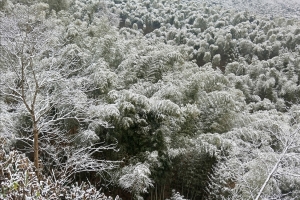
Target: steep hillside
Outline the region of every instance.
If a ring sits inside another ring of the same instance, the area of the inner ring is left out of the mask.
[[[300,191],[300,141],[299,133],[300,114],[300,39],[299,2],[295,1],[292,5],[279,1],[237,1],[123,0],[66,0],[62,1],[36,0],[31,2],[19,0],[0,1],[0,144],[2,148],[0,155],[0,198],[77,199],[105,199],[110,195],[117,199],[233,199],[297,199]]]

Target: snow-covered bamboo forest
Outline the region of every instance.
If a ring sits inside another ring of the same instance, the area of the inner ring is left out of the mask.
[[[0,0],[0,199],[15,200],[47,199],[128,200],[132,199],[143,200],[217,200],[221,199],[250,200],[281,199],[285,200],[300,199],[300,1],[294,0],[289,2],[277,0],[62,0]]]

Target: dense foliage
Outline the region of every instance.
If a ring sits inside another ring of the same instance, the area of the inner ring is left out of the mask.
[[[297,199],[300,194],[300,140],[299,133],[300,114],[300,37],[299,4],[295,3],[293,8],[271,4],[264,14],[262,9],[254,11],[263,4],[258,1],[232,1],[226,5],[222,1],[124,0],[64,0],[60,1],[48,0],[1,0],[0,5],[0,110],[0,198],[15,199],[47,199],[108,199],[109,195],[117,199],[175,199]],[[243,10],[241,2],[248,6],[248,11]],[[270,11],[275,9],[279,12],[271,16]]]

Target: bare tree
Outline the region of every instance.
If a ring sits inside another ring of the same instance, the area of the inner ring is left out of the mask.
[[[271,179],[275,176],[300,177],[298,166],[299,161],[297,157],[299,156],[299,139],[298,141],[300,127],[298,125],[295,130],[289,130],[289,129],[285,127],[281,127],[281,134],[277,134],[276,132],[270,131],[271,135],[275,137],[282,147],[281,153],[280,153],[276,156],[276,160],[270,168],[270,169],[263,183],[260,187],[259,191],[256,196],[254,200],[259,200],[261,197],[266,187],[269,183]],[[294,166],[296,165],[296,169],[292,167],[288,167],[289,165]]]
[[[228,199],[251,199],[255,200],[262,199],[289,199],[298,196],[300,179],[299,169],[300,165],[299,152],[300,143],[299,138],[299,120],[293,117],[295,113],[291,112],[283,115],[276,112],[268,111],[253,114],[252,119],[241,115],[241,123],[245,123],[247,127],[238,128],[224,134],[224,144],[226,144],[230,153],[221,157],[225,161],[219,163],[215,170],[215,174],[211,186],[216,194],[212,194],[213,198]]]
[[[81,128],[82,123],[88,126],[90,122],[101,124],[103,123],[89,119],[86,113],[89,106],[94,103],[87,97],[87,93],[91,86],[83,75],[85,74],[81,58],[78,54],[80,50],[73,44],[65,45],[60,38],[60,28],[55,22],[56,18],[46,17],[48,6],[42,3],[31,6],[25,6],[17,4],[9,13],[1,13],[0,24],[1,45],[0,66],[1,70],[0,81],[0,93],[3,100],[12,107],[11,111],[22,113],[30,118],[30,125],[26,127],[21,127],[21,131],[30,132],[33,134],[26,140],[29,144],[33,143],[34,160],[37,176],[40,177],[40,151],[47,152],[48,156],[52,157],[51,165],[60,167],[57,167],[61,173],[66,172],[67,180],[71,174],[86,171],[99,171],[113,168],[113,163],[102,160],[94,160],[93,155],[98,152],[109,149],[115,149],[114,145],[103,146],[91,144],[99,139],[92,131],[87,131],[88,135],[79,133],[84,132]],[[91,138],[86,146],[81,145],[81,149],[71,149],[67,151],[66,147],[76,140],[80,140],[81,137]],[[68,160],[60,160],[57,155],[61,151]],[[12,132],[19,131],[14,127],[10,127]],[[72,123],[72,126],[66,125]],[[53,150],[53,143],[55,147]]]

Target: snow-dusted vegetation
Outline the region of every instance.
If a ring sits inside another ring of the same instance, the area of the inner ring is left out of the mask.
[[[300,39],[299,2],[294,0],[292,4],[279,1],[167,0],[33,0],[0,0],[0,199],[169,199],[173,200],[194,199],[298,199],[300,194]]]

